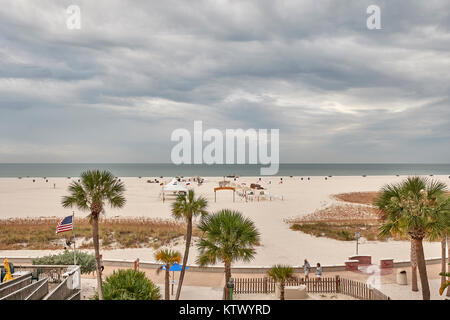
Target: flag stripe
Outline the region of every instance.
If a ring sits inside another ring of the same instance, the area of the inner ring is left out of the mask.
[[[61,220],[56,228],[56,234],[67,231],[73,230],[73,216],[67,216]]]

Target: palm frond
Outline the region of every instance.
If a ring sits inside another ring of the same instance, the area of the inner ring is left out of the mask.
[[[199,252],[199,256],[197,260],[202,265],[214,263],[218,260],[231,262],[240,260],[245,261],[251,261],[254,257],[256,252],[254,248],[259,242],[260,235],[252,221],[244,217],[240,212],[227,209],[223,209],[211,215],[205,216],[198,227],[204,234],[203,238],[199,241],[197,245]]]

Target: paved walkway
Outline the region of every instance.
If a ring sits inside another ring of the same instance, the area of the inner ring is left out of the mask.
[[[323,274],[324,277],[334,277],[338,275],[343,278],[364,282],[368,281],[375,285],[380,284],[379,290],[394,299],[422,299],[420,288],[420,278],[419,281],[419,292],[412,292],[410,284],[411,280],[411,268],[405,267],[403,268],[396,268],[389,271],[383,270],[379,277],[374,277],[373,273],[343,271],[337,272],[328,272]],[[223,273],[205,272],[190,272],[187,270],[185,275],[184,284],[182,292],[182,299],[197,299],[202,300],[221,299],[224,282],[224,277]],[[440,264],[427,265],[431,295],[431,299],[445,299],[445,297],[439,295],[440,278],[439,274],[440,270]],[[163,293],[164,289],[164,271],[159,272],[155,269],[140,269],[146,273],[147,277],[160,286]],[[408,285],[400,285],[396,284],[396,275],[401,269],[407,272]],[[231,275],[236,278],[259,278],[265,276],[265,274],[241,273],[235,273]],[[128,268],[118,267],[106,266],[103,274],[104,278],[111,274],[115,270]],[[88,275],[83,275],[83,279],[90,279],[95,280],[95,275],[92,274]],[[179,272],[174,272],[175,279],[178,280]],[[93,280],[93,289],[96,284]],[[173,274],[171,271],[171,279]]]

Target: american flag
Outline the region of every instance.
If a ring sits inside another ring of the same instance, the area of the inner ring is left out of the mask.
[[[73,230],[73,217],[72,215],[66,217],[61,220],[56,228],[56,234],[67,231]]]

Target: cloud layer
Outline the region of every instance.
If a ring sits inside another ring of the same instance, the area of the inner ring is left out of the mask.
[[[124,1],[4,1],[0,1],[0,162],[169,162],[171,147],[170,134],[175,129],[184,127],[193,130],[193,120],[202,120],[206,128],[280,128],[280,160],[284,162],[450,162],[450,4],[447,0],[369,1],[258,0]],[[381,30],[368,30],[366,9],[371,3],[381,7]],[[68,30],[66,8],[74,3],[81,8],[81,30]]]

